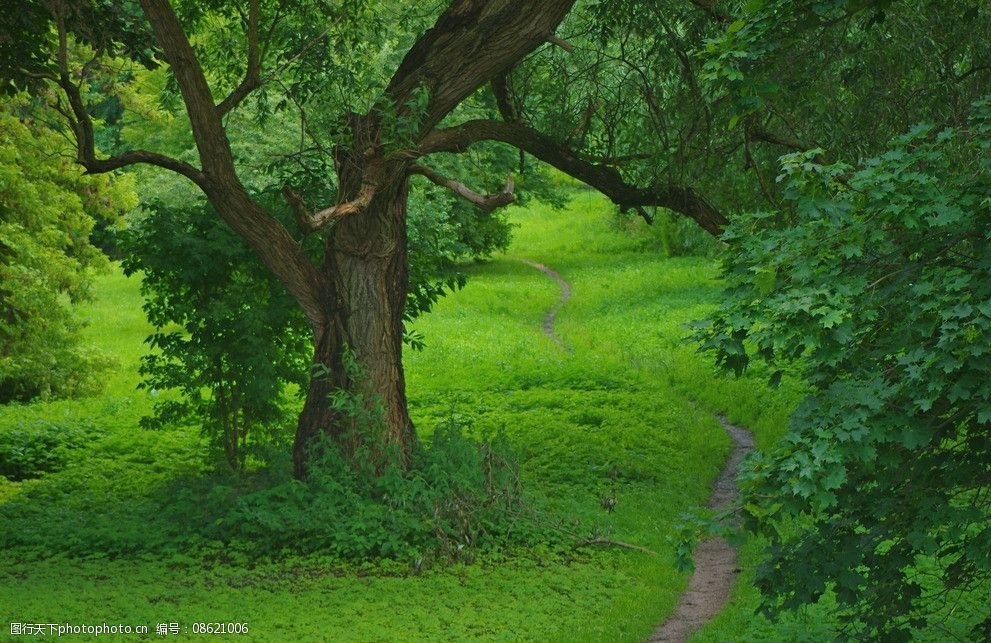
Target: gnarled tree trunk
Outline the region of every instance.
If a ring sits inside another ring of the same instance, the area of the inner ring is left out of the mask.
[[[306,476],[308,450],[323,437],[331,440],[349,456],[361,445],[369,446],[375,454],[394,446],[404,458],[416,439],[408,413],[402,359],[403,321],[408,285],[408,263],[406,225],[408,182],[404,172],[387,173],[389,185],[378,185],[375,196],[361,213],[341,220],[332,229],[325,243],[325,260],[321,270],[326,292],[323,327],[315,331],[314,375],[299,421],[294,449],[294,467],[297,478]],[[337,389],[361,399],[368,410],[381,409],[380,421],[373,426],[363,426],[353,418],[332,408],[330,396]],[[349,195],[357,195],[366,172],[362,165],[345,159],[340,163],[341,191]],[[344,366],[345,350],[353,355],[361,371],[356,375]]]

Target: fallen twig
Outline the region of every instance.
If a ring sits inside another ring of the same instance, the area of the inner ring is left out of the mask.
[[[658,553],[648,548],[637,545],[600,537],[593,537],[580,542],[575,545],[576,549],[594,544],[613,546],[634,550],[654,556],[658,556]]]

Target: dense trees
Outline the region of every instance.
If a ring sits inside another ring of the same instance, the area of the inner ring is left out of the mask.
[[[27,110],[23,100],[0,100],[0,403],[27,400],[39,395],[67,395],[91,388],[95,382],[93,369],[105,359],[79,344],[79,322],[69,305],[87,297],[93,273],[109,265],[105,256],[90,243],[90,234],[97,220],[113,220],[136,203],[132,185],[127,177],[114,181],[104,177],[86,177],[77,165],[57,153],[67,148],[65,141],[40,122],[17,118]]]

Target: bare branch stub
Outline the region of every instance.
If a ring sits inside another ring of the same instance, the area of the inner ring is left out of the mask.
[[[547,38],[547,42],[556,46],[569,53],[573,53],[575,50],[575,45],[568,41],[558,36],[552,34]]]
[[[463,183],[445,176],[428,167],[421,164],[413,164],[408,170],[410,174],[417,174],[423,176],[437,185],[448,189],[486,212],[490,212],[516,202],[515,183],[511,174],[507,178],[505,186],[500,192],[487,195],[479,193],[469,188]]]
[[[288,184],[283,186],[283,194],[292,209],[296,223],[304,234],[310,234],[336,221],[359,213],[368,207],[376,193],[375,186],[365,183],[355,199],[343,202],[316,212],[311,212],[307,206],[302,196]]]

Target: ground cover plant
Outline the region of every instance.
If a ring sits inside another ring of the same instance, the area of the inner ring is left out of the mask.
[[[363,639],[400,635],[406,638],[492,638],[638,640],[671,608],[684,582],[671,555],[678,514],[703,500],[729,444],[709,414],[691,406],[676,385],[711,371],[677,340],[685,331],[681,324],[707,310],[717,289],[714,266],[700,259],[667,259],[637,250],[647,238],[617,229],[602,198],[583,192],[562,212],[543,205],[513,214],[518,238],[509,253],[472,269],[468,287],[417,324],[428,338],[426,349],[408,356],[415,417],[425,436],[440,433],[453,421],[477,438],[501,433],[520,459],[524,488],[570,520],[567,546],[484,553],[448,566],[399,557],[392,563],[346,564],[328,554],[292,554],[281,560],[250,559],[237,549],[195,540],[198,497],[177,501],[182,486],[208,475],[206,442],[194,427],[140,428],[140,416],[150,411],[156,395],[135,388],[143,338],[151,331],[141,313],[137,279],[115,275],[99,280],[86,331],[92,341],[114,349],[127,366],[116,372],[102,396],[40,404],[7,406],[0,417],[3,436],[40,420],[96,428],[86,445],[69,453],[61,470],[2,486],[2,616],[7,621],[53,618],[51,605],[60,605],[58,618],[88,620],[106,617],[139,621],[216,619],[252,615],[258,637],[335,635]],[[573,283],[577,295],[561,313],[558,330],[575,352],[570,356],[541,334],[542,316],[559,295],[556,284],[517,258],[536,258],[553,265]],[[594,546],[574,550],[572,545],[597,534],[657,550],[661,556]],[[603,497],[616,499],[612,514],[602,508]],[[161,517],[169,506],[188,512]],[[400,603],[401,610],[375,608]],[[658,297],[640,297],[645,288]]]

